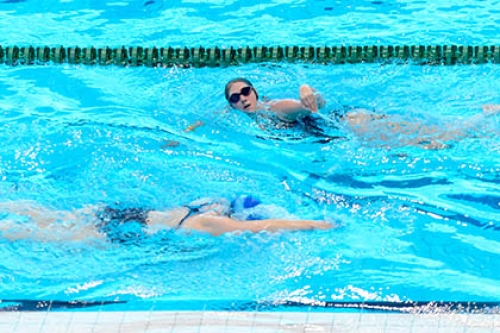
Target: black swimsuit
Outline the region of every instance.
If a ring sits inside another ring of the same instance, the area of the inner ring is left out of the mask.
[[[186,220],[191,217],[195,215],[200,213],[200,208],[204,207],[205,205],[198,207],[182,206],[188,209],[188,213],[182,218],[176,228],[177,229],[179,229]]]
[[[113,242],[123,243],[143,238],[146,235],[144,231],[148,224],[147,221],[149,212],[151,212],[151,209],[139,208],[115,208],[107,206],[95,214],[99,221],[96,225],[97,230],[107,236],[107,238]],[[203,208],[214,204],[214,201],[209,201],[198,205],[188,205],[182,206],[187,208],[188,212],[179,222],[175,229],[179,229],[188,218],[201,213]]]
[[[181,206],[188,209],[188,212],[185,217],[182,218],[179,223],[176,229],[180,228],[185,221],[189,218],[195,215],[210,211],[210,209],[208,210],[203,211],[203,208],[205,208],[215,204],[219,202],[216,200],[209,200],[204,202],[197,205],[187,205]],[[232,211],[232,207],[230,207],[228,212],[222,215],[230,216]]]
[[[141,208],[115,208],[107,206],[96,213],[96,217],[100,220],[96,225],[97,230],[107,236],[110,241],[122,243],[144,237],[144,229],[147,225],[147,217],[150,210]]]
[[[256,115],[256,121],[260,128],[266,132],[271,133],[273,139],[281,140],[285,139],[298,140],[308,137],[314,137],[318,143],[327,143],[333,140],[344,139],[346,138],[338,131],[339,127],[339,123],[343,118],[345,111],[344,109],[341,110],[333,110],[323,117],[312,114],[302,117],[298,120],[290,121],[284,121],[274,114],[267,112]]]

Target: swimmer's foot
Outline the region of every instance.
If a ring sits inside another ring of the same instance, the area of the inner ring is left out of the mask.
[[[469,117],[465,125],[466,128],[470,129],[477,130],[481,129],[486,118],[500,114],[500,104],[488,104],[482,106],[482,112]]]
[[[494,115],[500,113],[500,104],[490,104],[488,105],[484,105],[482,106],[483,112],[484,115],[489,116]]]
[[[304,108],[309,110],[315,114],[318,110],[318,104],[313,89],[308,85],[305,84],[300,86],[299,92],[300,96],[300,100]]]
[[[442,143],[434,140],[429,141],[425,140],[427,141],[421,141],[420,143],[424,149],[429,150],[436,150],[449,149],[451,146],[447,144]]]

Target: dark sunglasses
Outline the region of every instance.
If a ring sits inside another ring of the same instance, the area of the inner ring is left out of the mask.
[[[243,87],[240,91],[240,93],[234,93],[230,96],[229,101],[229,102],[233,104],[237,103],[240,99],[241,94],[242,95],[245,96],[249,96],[252,90],[252,87],[246,86],[248,87]]]

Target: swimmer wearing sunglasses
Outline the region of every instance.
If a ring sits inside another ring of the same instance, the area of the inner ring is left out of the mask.
[[[225,87],[225,96],[231,107],[243,112],[253,118],[255,118],[255,112],[259,110],[265,110],[273,112],[281,120],[287,122],[293,122],[303,117],[312,113],[317,113],[319,109],[323,108],[326,103],[322,97],[316,90],[305,84],[301,86],[299,90],[300,100],[292,99],[273,100],[265,102],[259,100],[258,93],[250,81],[244,78],[237,78],[228,82]]]
[[[329,113],[331,121],[324,124],[334,126],[340,122],[348,126],[351,132],[368,144],[379,145],[386,148],[406,146],[415,146],[435,150],[449,148],[451,142],[471,137],[476,138],[499,134],[496,129],[491,133],[470,135],[471,133],[483,131],[486,119],[500,113],[500,104],[491,104],[482,106],[483,112],[464,119],[461,123],[453,120],[443,119],[441,124],[437,125],[432,121],[426,124],[402,116],[381,114],[363,108],[347,107]],[[235,78],[227,83],[225,87],[225,96],[231,107],[241,111],[248,115],[253,119],[257,120],[257,111],[264,110],[269,111],[286,124],[290,124],[299,120],[315,131],[308,131],[316,136],[325,135],[325,143],[343,136],[334,137],[323,131],[324,126],[317,125],[319,120],[325,120],[325,117],[316,117],[318,110],[324,107],[326,103],[320,94],[308,85],[302,85],[299,90],[300,100],[293,99],[273,100],[267,102],[259,100],[258,93],[250,81],[244,78]]]

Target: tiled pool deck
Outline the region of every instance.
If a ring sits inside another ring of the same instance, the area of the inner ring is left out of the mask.
[[[239,333],[256,332],[296,332],[311,333],[324,332],[347,333],[361,332],[366,333],[427,333],[431,332],[446,333],[500,333],[500,314],[381,314],[359,313],[323,313],[301,312],[227,312],[205,311],[151,311],[147,312],[135,311],[111,312],[71,312],[0,312],[0,332],[19,333],[47,333],[70,332],[74,333],[85,332],[101,333],[158,332],[183,332],[210,333],[235,332]]]

